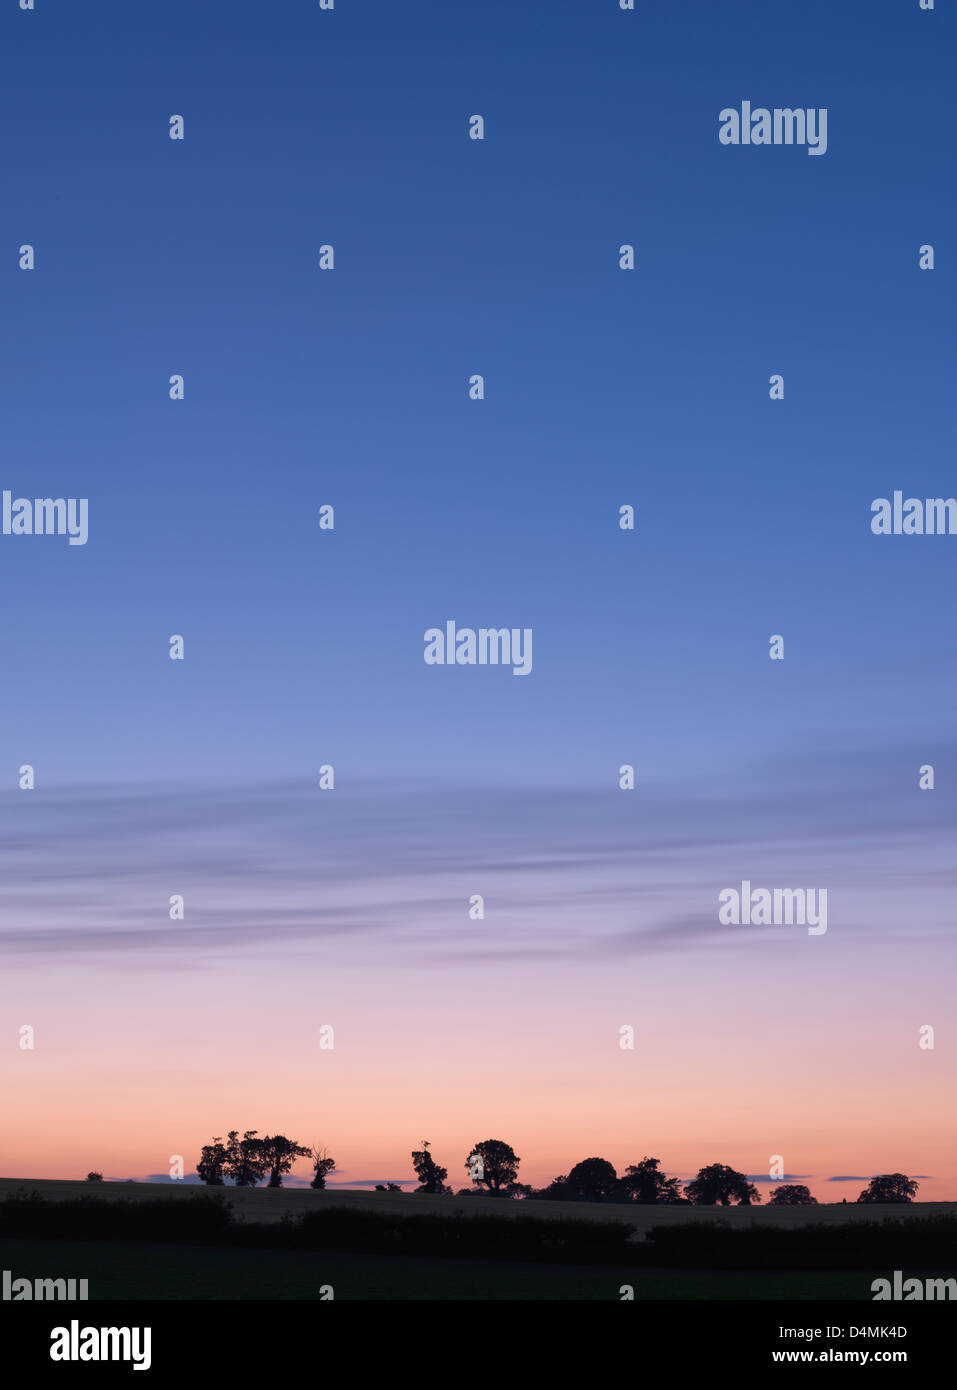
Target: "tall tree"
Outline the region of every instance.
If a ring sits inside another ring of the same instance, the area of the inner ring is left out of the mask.
[[[489,1193],[498,1194],[517,1180],[518,1166],[521,1160],[516,1156],[510,1145],[501,1140],[489,1139],[474,1145],[464,1165],[470,1172],[473,1182],[485,1185]]]
[[[220,1186],[224,1185],[224,1172],[228,1159],[228,1152],[220,1137],[215,1137],[211,1144],[203,1146],[200,1160],[196,1166],[197,1173],[205,1184]]]
[[[598,1201],[606,1200],[614,1195],[618,1186],[618,1180],[615,1168],[609,1161],[599,1157],[591,1157],[576,1164],[567,1175],[566,1184],[572,1200]]]
[[[444,1193],[448,1190],[445,1185],[445,1181],[448,1175],[447,1169],[436,1164],[430,1152],[429,1141],[423,1141],[423,1148],[418,1151],[412,1151],[412,1158],[413,1166],[420,1184],[416,1191],[420,1193],[439,1194]]]
[[[638,1164],[627,1167],[621,1179],[621,1186],[628,1200],[644,1204],[657,1204],[676,1203],[681,1201],[679,1178],[669,1178],[659,1170],[660,1159],[645,1157]]]
[[[227,1136],[226,1152],[227,1156],[223,1171],[227,1176],[232,1177],[237,1187],[254,1187],[264,1177],[267,1166],[261,1155],[261,1141],[257,1136],[257,1131],[246,1131],[241,1140],[237,1131],[230,1131]]]
[[[700,1169],[696,1178],[685,1186],[685,1194],[692,1203],[703,1205],[713,1205],[719,1203],[725,1206],[735,1203],[746,1205],[761,1202],[761,1196],[754,1184],[748,1182],[746,1176],[725,1165],[713,1164]]]
[[[918,1191],[919,1183],[901,1173],[895,1173],[875,1176],[870,1181],[867,1188],[863,1190],[857,1199],[858,1203],[872,1203],[899,1204],[911,1202]]]
[[[259,1141],[259,1157],[270,1174],[268,1186],[276,1189],[281,1186],[282,1175],[288,1173],[297,1158],[310,1156],[311,1150],[282,1135],[266,1136]]]

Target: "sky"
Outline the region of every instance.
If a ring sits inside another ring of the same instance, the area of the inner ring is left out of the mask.
[[[155,1176],[232,1127],[326,1144],[344,1184],[411,1179],[410,1152],[426,1138],[458,1187],[475,1141],[506,1139],[536,1186],[595,1154],[623,1167],[651,1154],[681,1178],[725,1161],[768,1187],[773,1155],[822,1200],[852,1199],[873,1173],[920,1174],[922,1199],[957,1200],[954,1109],[955,663],[950,617],[957,537],[873,535],[873,499],[954,495],[953,14],[905,0],[697,3],[495,0],[478,7],[374,0],[148,7],[43,0],[0,17],[4,175],[1,487],[15,497],[88,498],[89,540],[0,534],[7,632],[0,727],[1,1174],[26,1177]],[[721,145],[718,112],[743,103],[828,110],[828,149]],[[718,922],[719,893],[743,883],[828,891],[827,931]],[[424,633],[446,625],[532,630],[534,668],[426,665]]]

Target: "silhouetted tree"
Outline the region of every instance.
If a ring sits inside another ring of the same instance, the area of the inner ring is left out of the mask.
[[[817,1199],[811,1194],[809,1189],[806,1185],[798,1184],[787,1184],[776,1188],[770,1193],[769,1205],[817,1205]]]
[[[535,1190],[529,1195],[538,1200],[572,1200],[572,1195],[569,1185],[568,1175],[560,1175],[544,1188]]]
[[[481,1160],[481,1176],[473,1176],[473,1181],[484,1185],[491,1194],[499,1194],[517,1179],[518,1166],[521,1161],[507,1143],[493,1138],[474,1145],[464,1165],[467,1169],[472,1170],[472,1160],[477,1157]]]
[[[681,1201],[679,1178],[669,1178],[659,1170],[659,1159],[645,1157],[636,1165],[630,1165],[623,1174],[620,1183],[623,1195],[630,1201],[645,1204],[673,1204]]]
[[[258,1154],[264,1167],[264,1171],[268,1169],[270,1174],[268,1186],[273,1189],[281,1186],[282,1175],[288,1173],[298,1157],[310,1157],[311,1150],[281,1135],[266,1136],[259,1141]]]
[[[324,1190],[326,1185],[326,1178],[328,1174],[335,1170],[335,1160],[329,1157],[325,1148],[314,1145],[311,1151],[313,1162],[314,1175],[310,1185],[312,1189]]]
[[[103,1174],[98,1171],[92,1171],[87,1174],[86,1182],[103,1182]]]
[[[609,1161],[598,1157],[592,1157],[578,1163],[569,1172],[566,1182],[569,1193],[573,1200],[599,1201],[608,1199],[614,1194],[618,1186],[618,1180],[615,1168]]]
[[[393,1182],[386,1184],[375,1184],[375,1191],[384,1192],[401,1192],[402,1190],[401,1186]]]
[[[874,1203],[899,1204],[912,1202],[920,1184],[901,1173],[874,1176],[857,1199],[858,1203]]]
[[[215,1137],[211,1144],[203,1146],[200,1160],[196,1166],[196,1172],[206,1185],[224,1185],[224,1171],[228,1158],[228,1152],[220,1137]]]
[[[685,1194],[692,1203],[702,1205],[712,1205],[719,1203],[726,1206],[737,1202],[744,1205],[761,1202],[761,1196],[754,1184],[748,1182],[746,1176],[725,1165],[713,1164],[700,1169],[696,1178],[685,1185]]]
[[[429,1141],[423,1141],[423,1148],[419,1151],[412,1151],[412,1160],[414,1169],[421,1186],[414,1190],[419,1193],[437,1194],[446,1193],[449,1189],[445,1185],[445,1180],[448,1176],[447,1169],[436,1164],[429,1150]]]
[[[267,1165],[261,1154],[262,1141],[258,1138],[256,1131],[246,1131],[241,1140],[237,1131],[230,1131],[227,1136],[227,1154],[224,1170],[226,1175],[232,1177],[237,1187],[254,1187],[265,1175]]]

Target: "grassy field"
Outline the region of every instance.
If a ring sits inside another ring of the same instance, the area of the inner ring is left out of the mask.
[[[885,1217],[913,1219],[939,1212],[957,1212],[957,1203],[916,1203],[900,1205],[829,1204],[812,1207],[734,1207],[648,1206],[594,1203],[516,1201],[484,1197],[436,1197],[337,1189],[322,1192],[295,1188],[214,1189],[178,1183],[110,1183],[92,1184],[81,1181],[0,1178],[0,1200],[20,1188],[35,1190],[51,1201],[93,1195],[108,1198],[165,1197],[172,1201],[203,1192],[221,1192],[233,1203],[236,1215],[255,1222],[279,1221],[287,1212],[291,1215],[332,1205],[343,1205],[365,1210],[397,1210],[405,1214],[432,1212],[494,1213],[505,1219],[518,1214],[560,1219],[615,1220],[630,1223],[639,1237],[651,1226],[721,1219],[734,1227],[756,1224],[789,1227],[815,1222],[878,1221]]]
[[[617,1269],[613,1267],[576,1267],[333,1253],[291,1252],[147,1244],[6,1239],[0,1242],[0,1263],[15,1277],[88,1278],[90,1300],[320,1300],[320,1287],[331,1284],[335,1300],[504,1300],[621,1301],[620,1286],[633,1286],[635,1300],[765,1300],[870,1299],[871,1272],[769,1273]]]

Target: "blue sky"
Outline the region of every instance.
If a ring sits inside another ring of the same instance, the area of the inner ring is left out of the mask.
[[[701,978],[667,977],[658,1041],[708,1005],[743,1056],[757,1044],[738,1017],[737,991],[749,986],[800,1048],[809,997],[856,1001],[861,1071],[876,1037],[918,1113],[911,1169],[938,1172],[937,1081],[916,1092],[895,1038],[941,1016],[941,938],[949,929],[953,871],[953,537],[874,537],[869,526],[874,497],[954,495],[954,13],[901,0],[710,3],[496,0],[480,5],[339,0],[332,14],[312,3],[138,6],[39,0],[36,12],[0,15],[0,100],[5,138],[2,487],[17,496],[89,497],[89,542],[0,536],[7,647],[0,740],[5,848],[3,946],[39,970],[110,960],[114,971],[209,969],[218,949],[267,958],[276,999],[310,950],[342,969],[340,1006],[361,1008],[347,973],[373,954],[385,974],[366,1002],[388,999],[402,965],[441,975],[466,1019],[470,987],[497,998],[496,967],[548,962],[555,995],[573,1003],[583,959],[595,974],[588,1008],[616,1023],[630,980],[655,996],[659,956],[710,960]],[[830,885],[831,930],[782,977],[777,938],[712,941],[719,888],[763,881]],[[533,629],[534,672],[426,666],[423,633],[452,619],[460,625]],[[741,104],[828,109],[828,150],[721,146],[718,112]],[[880,1164],[873,1135],[859,1158],[850,1132],[815,1156],[824,1173]],[[461,930],[462,903],[482,884],[500,909],[478,941]],[[829,1014],[814,1037],[822,1076],[834,1076],[842,1026]],[[102,1159],[109,1171],[163,1170],[154,1151]],[[190,897],[187,923],[155,928],[173,891]],[[357,1152],[355,1172],[400,1171],[374,1145]],[[37,768],[33,800],[15,789],[20,764]],[[319,765],[336,766],[335,797],[316,791]],[[622,762],[639,772],[634,796],[616,789]],[[937,769],[934,793],[917,791],[921,763]],[[184,634],[186,661],[168,661],[170,634]],[[636,270],[618,270],[620,244],[636,246]],[[466,138],[472,113],[486,117],[485,141]],[[36,246],[36,270],[17,268],[21,244]],[[638,510],[634,534],[617,527],[624,503]],[[486,400],[467,399],[471,374],[485,376]],[[318,507],[332,503],[336,530],[318,530]],[[168,140],[170,115],[185,116],[185,141]],[[770,635],[784,635],[785,661],[768,660]],[[936,269],[917,269],[922,244],[935,245]],[[318,270],[322,244],[335,245],[335,271]],[[171,374],[184,374],[185,400],[168,400]],[[784,374],[785,400],[769,400],[770,375]],[[382,1080],[354,1062],[351,1087]],[[901,1016],[882,1034],[897,987]]]
[[[7,755],[36,758],[59,783],[110,774],[296,775],[331,760],[344,777],[445,769],[469,777],[591,782],[628,759],[659,776],[721,768],[784,742],[910,736],[918,722],[949,720],[952,658],[940,636],[953,562],[948,538],[872,538],[869,501],[894,489],[947,496],[954,407],[950,238],[954,223],[945,81],[953,17],[899,4],[791,4],[726,6],[500,5],[342,4],[330,15],[312,5],[203,7],[173,4],[145,13],[112,4],[4,15],[8,243],[37,245],[37,271],[21,273],[11,253],[7,300],[4,486],[21,495],[88,495],[92,538],[83,550],[49,539],[0,545],[3,579],[16,590],[17,678],[8,688]],[[421,634],[452,616],[461,624],[534,628],[535,674],[426,668]],[[828,107],[829,152],[719,146],[716,113],[742,101]],[[187,636],[187,662],[174,667],[164,654],[170,632]],[[917,247],[930,240],[939,253],[933,273],[917,270]],[[635,535],[616,529],[623,501],[639,509]],[[336,505],[336,533],[317,531],[317,506]],[[636,245],[636,272],[617,270],[618,245]],[[336,245],[336,271],[317,271],[318,246]],[[486,115],[486,141],[465,138],[471,113]],[[186,141],[166,138],[169,114],[186,116]],[[767,638],[785,635],[785,663],[768,662]],[[186,376],[186,400],[167,400],[171,372]],[[484,373],[487,400],[468,401],[466,381]],[[768,400],[770,373],[785,374],[785,400]]]

